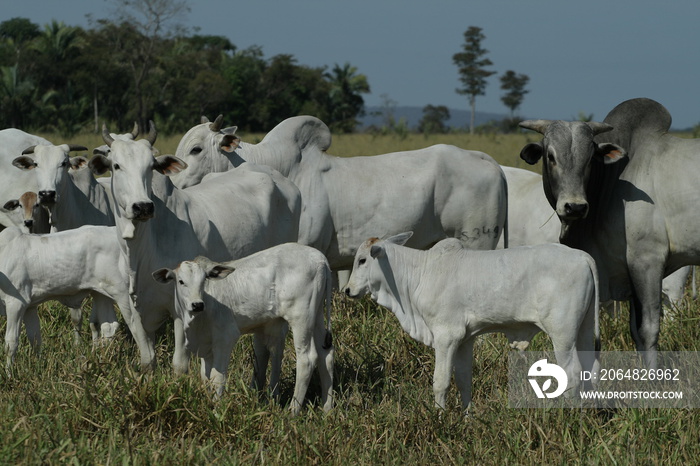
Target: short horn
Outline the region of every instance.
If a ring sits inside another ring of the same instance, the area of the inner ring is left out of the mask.
[[[548,127],[552,122],[551,120],[527,120],[519,123],[520,128],[529,129],[537,132],[543,134],[545,133]]]
[[[85,147],[81,145],[73,144],[69,144],[69,151],[86,151],[89,150]]]
[[[110,135],[110,133],[106,126],[106,124],[103,124],[102,135],[103,140],[110,148],[115,139]]]
[[[157,131],[155,125],[155,123],[151,120],[149,120],[149,132],[146,138],[145,138],[151,145],[152,146],[154,145],[157,137]]]
[[[134,126],[131,132],[132,138],[132,139],[136,139],[136,138],[139,134],[139,127],[138,122],[134,121]]]
[[[29,147],[22,151],[22,155],[31,154],[33,153],[36,146],[37,145],[33,145]]]
[[[210,129],[215,132],[217,132],[221,130],[223,122],[223,116],[221,113],[215,120],[214,122],[210,124]]]
[[[594,134],[595,135],[611,131],[614,127],[606,123],[596,122],[587,122],[586,124],[590,127]]]

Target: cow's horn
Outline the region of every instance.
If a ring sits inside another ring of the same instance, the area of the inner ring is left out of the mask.
[[[103,124],[102,135],[102,137],[105,143],[110,147],[114,141],[114,140],[110,134],[106,126],[106,124]]]
[[[593,131],[594,135],[596,135],[610,131],[614,128],[610,125],[606,123],[594,122],[587,122],[587,124],[591,129]]]
[[[85,147],[81,145],[73,144],[69,144],[69,151],[85,151],[89,150]]]
[[[131,132],[132,138],[135,139],[139,134],[139,127],[138,122],[134,121],[134,126]]]
[[[552,122],[551,120],[527,120],[519,123],[520,128],[528,129],[544,134],[548,127]]]
[[[221,130],[223,122],[223,116],[221,113],[215,120],[214,122],[210,124],[210,129],[215,132],[217,132]]]
[[[37,145],[33,145],[23,150],[22,155],[30,154],[33,153],[36,146]]]
[[[157,137],[157,131],[155,125],[155,123],[151,120],[149,120],[149,132],[146,138],[146,139],[151,145],[152,146],[154,145]]]

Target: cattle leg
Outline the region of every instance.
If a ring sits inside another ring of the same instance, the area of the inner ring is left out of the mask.
[[[312,375],[318,356],[315,345],[312,339],[311,331],[303,332],[307,329],[293,329],[293,336],[296,355],[297,359],[295,384],[294,393],[290,408],[294,416],[298,415],[301,409]]]
[[[82,320],[82,310],[79,308],[73,308],[69,308],[71,321],[73,325],[74,335],[74,344],[77,345],[79,344],[81,340]],[[95,336],[93,331],[93,341]]]
[[[189,367],[189,353],[186,348],[185,343],[185,338],[184,325],[182,319],[176,316],[174,319],[174,336],[175,348],[173,353],[172,362],[174,373],[177,375],[187,374]]]
[[[142,372],[149,372],[154,370],[156,365],[155,350],[155,331],[148,332],[144,329],[140,312],[131,307],[131,301],[125,309],[129,309],[130,318],[125,315],[125,320],[139,349],[140,355],[140,364]],[[123,316],[125,311],[122,310]]]
[[[95,335],[93,330],[93,347],[102,339],[102,341],[111,340],[116,334],[119,325],[112,299],[99,293],[93,293],[93,306],[90,319],[91,321],[91,328],[99,326],[98,335],[98,340],[95,340]]]
[[[28,339],[33,351],[37,355],[41,354],[40,353],[42,341],[41,337],[40,322],[38,315],[38,311],[36,306],[29,306],[26,310],[23,319]]]
[[[582,369],[594,373],[599,373],[599,362],[597,356],[595,345],[596,322],[595,313],[599,311],[597,303],[591,303],[582,323],[580,325],[577,336],[576,345]],[[590,389],[592,382],[588,381],[585,383],[586,389]]]
[[[10,372],[18,347],[20,330],[24,311],[22,303],[8,296],[5,303],[6,309],[7,320],[5,336],[6,368],[9,377]]]
[[[563,368],[568,378],[568,383],[564,395],[568,397],[578,396],[580,389],[580,374],[582,367],[578,357],[576,345],[574,341],[561,342],[552,340],[557,365]]]
[[[317,321],[314,333],[314,342],[317,354],[317,368],[321,384],[323,410],[327,412],[331,410],[334,402],[333,391],[334,352],[333,346],[328,347],[324,347],[326,339],[326,329],[323,324],[323,315],[319,313],[320,318]]]
[[[459,345],[456,352],[454,362],[454,367],[455,381],[461,396],[462,405],[465,412],[467,411],[471,402],[472,388],[473,360],[473,354],[474,338],[470,338]]]
[[[455,354],[457,346],[457,342],[452,341],[446,342],[439,342],[435,341],[435,364],[433,382],[433,389],[435,400],[435,405],[441,409],[445,409],[446,403],[446,399],[451,379]]]
[[[638,351],[642,352],[645,363],[648,368],[653,369],[657,368],[658,335],[659,337],[661,306],[661,285],[663,273],[662,268],[665,261],[662,259],[653,261],[653,265],[649,266],[649,260],[646,266],[641,266],[631,263],[629,267],[632,286],[632,298],[630,302],[630,330]]]

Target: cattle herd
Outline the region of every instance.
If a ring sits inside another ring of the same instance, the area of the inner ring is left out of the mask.
[[[0,296],[7,319],[5,342],[7,372],[11,374],[23,321],[31,345],[38,349],[41,339],[37,305],[55,299],[70,307],[78,338],[83,298],[93,296],[90,324],[94,340],[113,338],[118,327],[117,306],[138,347],[143,371],[155,368],[154,332],[169,318],[174,322],[173,370],[187,372],[191,353],[201,358],[201,376],[219,398],[223,392],[232,349],[242,334],[253,333],[255,361],[252,385],[277,396],[285,337],[291,327],[296,355],[296,383],[290,409],[299,413],[314,367],[320,374],[324,411],[333,406],[332,273],[352,270],[348,279],[337,282],[349,297],[367,295],[393,312],[408,335],[435,349],[434,393],[436,406],[443,407],[453,372],[465,409],[470,402],[474,338],[485,333],[504,332],[513,347],[523,351],[533,336],[542,330],[550,336],[557,361],[574,381],[580,369],[595,370],[600,343],[599,308],[609,300],[630,301],[630,332],[648,367],[655,367],[663,288],[672,299],[683,286],[691,265],[700,263],[700,217],[694,214],[700,198],[691,166],[700,165],[700,142],[669,135],[671,117],[663,106],[649,99],[635,99],[618,104],[602,122],[523,121],[521,127],[542,133],[542,141],[524,146],[520,158],[532,164],[542,161],[542,175],[499,165],[487,154],[446,145],[374,156],[345,158],[326,154],[332,139],[327,126],[315,117],[299,116],[282,121],[257,144],[245,144],[236,135],[236,129],[205,118],[184,135],[174,155],[158,155],[153,122],[145,138],[138,139],[138,127],[123,135],[103,130],[104,143],[90,158],[68,155],[85,147],[53,143],[15,129],[0,130],[0,226]],[[265,380],[269,361],[271,365],[269,385]]]

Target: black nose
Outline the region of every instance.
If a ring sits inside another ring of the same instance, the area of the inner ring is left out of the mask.
[[[564,207],[566,215],[571,217],[582,218],[586,216],[588,209],[588,203],[566,203]]]
[[[344,291],[347,296],[350,296],[350,288],[348,287],[346,287]]]
[[[29,219],[24,221],[24,225],[29,229],[31,229],[33,226],[33,220],[31,219]]]
[[[141,202],[132,204],[132,209],[135,219],[140,220],[149,219],[154,216],[154,204],[151,202]]]
[[[39,197],[39,202],[42,204],[52,204],[56,202],[56,191],[49,191],[45,190],[38,193]]]
[[[193,302],[191,306],[192,308],[192,312],[194,312],[198,313],[204,310],[204,303],[202,302]]]

